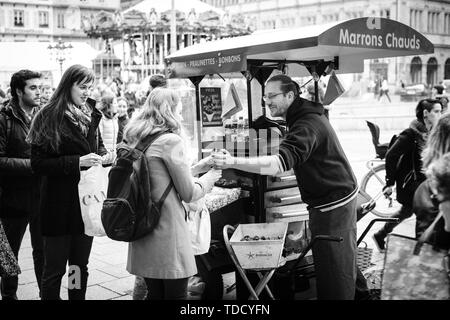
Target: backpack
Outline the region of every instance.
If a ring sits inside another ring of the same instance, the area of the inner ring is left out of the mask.
[[[4,115],[6,122],[6,134],[7,142],[9,142],[11,134],[12,128],[12,120],[10,116],[10,115],[7,114],[7,112],[5,112],[6,108],[6,106],[1,106],[0,108],[0,112]]]
[[[145,152],[158,137],[169,132],[160,132],[142,139],[135,148],[131,148],[124,142],[118,145],[117,150],[117,160],[110,170],[107,195],[102,207],[101,218],[106,235],[110,238],[117,241],[131,242],[139,239],[151,233],[158,224],[161,214],[161,208],[173,185],[172,182],[166,188],[159,202],[153,202],[151,198],[150,186],[149,165]]]

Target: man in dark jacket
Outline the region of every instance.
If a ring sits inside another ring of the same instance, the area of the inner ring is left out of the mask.
[[[5,232],[14,254],[17,258],[26,228],[30,223],[30,231],[35,273],[38,285],[40,287],[43,263],[42,240],[39,218],[37,213],[39,196],[38,185],[38,178],[33,174],[30,161],[31,147],[25,140],[28,134],[32,120],[40,103],[40,73],[27,70],[22,70],[13,74],[11,81],[11,88],[12,100],[0,111],[0,184],[3,191],[0,200],[0,216]],[[17,299],[18,277],[1,278],[1,294],[3,300]]]
[[[277,75],[268,80],[263,98],[273,117],[282,117],[287,121],[288,131],[280,145],[278,155],[249,158],[235,158],[225,151],[213,155],[216,167],[221,169],[230,167],[259,174],[275,175],[293,168],[296,175],[302,199],[308,205],[310,229],[312,237],[319,235],[330,235],[344,238],[342,242],[319,241],[312,248],[317,279],[317,299],[342,299],[351,300],[355,298],[355,284],[357,272],[356,255],[356,198],[358,191],[357,181],[335,133],[324,113],[324,107],[320,104],[300,98],[292,80],[284,75]]]

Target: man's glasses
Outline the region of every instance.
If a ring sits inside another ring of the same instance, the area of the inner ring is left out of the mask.
[[[277,96],[282,94],[286,94],[283,92],[278,93],[265,95],[262,98],[265,102],[269,100],[271,100]]]

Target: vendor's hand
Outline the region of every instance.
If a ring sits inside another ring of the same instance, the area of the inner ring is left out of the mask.
[[[91,153],[84,156],[80,157],[79,163],[80,167],[91,167],[97,165],[101,165],[102,163],[102,158],[100,155],[93,153]]]
[[[102,156],[102,164],[110,164],[114,162],[116,158],[116,153],[115,151],[111,151],[106,154]]]
[[[386,198],[392,195],[393,191],[393,187],[391,186],[385,186],[382,191],[384,195]]]
[[[213,153],[212,156],[214,163],[214,168],[220,170],[230,168],[234,163],[234,159],[228,151],[224,149],[221,150]]]
[[[222,174],[223,173],[219,170],[211,169],[201,177],[200,176],[199,180],[205,190],[205,193],[209,193],[212,189],[214,187],[214,183],[220,179]]]

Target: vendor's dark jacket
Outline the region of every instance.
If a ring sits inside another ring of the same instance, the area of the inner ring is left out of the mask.
[[[403,188],[405,178],[414,168],[417,187],[426,178],[422,170],[422,165],[421,154],[426,142],[427,132],[425,125],[417,120],[413,120],[408,128],[401,132],[386,154],[386,184],[390,186],[396,185],[397,201],[404,205],[412,206],[415,189],[411,190]]]
[[[31,152],[31,145],[25,141],[30,129],[31,121],[27,118],[16,100],[12,100],[5,106],[0,107],[0,187],[2,190],[2,194],[0,198],[0,217],[8,217],[17,218],[26,216],[35,213],[38,206],[39,194],[38,176],[33,173],[30,160]]]
[[[78,185],[80,178],[80,172],[79,161],[80,157],[92,153],[96,153],[100,155],[107,154],[103,144],[98,127],[102,115],[97,109],[93,108],[92,118],[87,137],[82,134],[80,129],[71,122],[67,116],[64,117],[61,129],[61,143],[58,151],[55,151],[49,147],[32,145],[31,160],[31,165],[34,171],[42,176],[41,189],[41,200],[39,210],[41,216],[42,228],[42,235],[47,236],[80,235],[84,233],[84,225],[82,219],[79,200]],[[39,113],[37,117],[42,116]],[[88,168],[80,168],[83,170]]]
[[[286,119],[288,127],[288,132],[281,143],[279,153],[284,171],[294,169],[301,195],[303,201],[311,207],[321,210],[329,209],[349,201],[358,191],[357,181],[335,133],[324,113],[324,107],[320,104],[297,97],[287,111]]]

